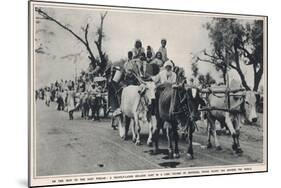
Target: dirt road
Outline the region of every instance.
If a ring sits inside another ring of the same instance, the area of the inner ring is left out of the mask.
[[[187,144],[183,141],[179,142],[180,155],[180,159],[167,159],[167,142],[164,136],[161,138],[160,143],[161,153],[157,155],[151,155],[152,148],[145,145],[148,131],[146,127],[142,127],[142,133],[141,138],[143,145],[139,146],[134,145],[131,140],[123,141],[119,136],[118,131],[115,131],[111,128],[109,119],[103,119],[99,122],[87,120],[81,120],[79,111],[74,116],[74,120],[68,120],[68,115],[67,113],[56,110],[54,104],[49,107],[45,106],[42,101],[37,101],[37,128],[36,145],[37,149],[36,153],[37,175],[41,176],[52,175],[72,174],[102,172],[137,170],[167,168],[205,166],[253,163],[262,162],[262,151],[263,145],[262,130],[256,127],[246,126],[242,126],[241,131],[241,146],[244,152],[242,156],[238,156],[232,152],[231,147],[232,138],[225,135],[219,137],[223,150],[219,151],[215,149],[206,149],[207,137],[206,128],[202,122],[198,122],[199,131],[195,132],[194,142],[195,159],[191,160],[186,158]]]

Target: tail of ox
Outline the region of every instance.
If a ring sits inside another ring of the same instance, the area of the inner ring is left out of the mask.
[[[122,122],[119,123],[119,134],[123,139],[127,139],[127,136],[131,120],[133,119],[132,136],[132,140],[137,145],[141,144],[140,139],[141,124],[145,125],[145,124],[149,126],[149,136],[147,142],[150,146],[152,142],[152,130],[156,125],[155,121],[155,117],[151,117],[149,112],[151,108],[152,102],[155,98],[155,84],[152,82],[146,82],[138,86],[132,85],[124,88],[122,92],[121,101],[121,110],[123,114]]]
[[[208,120],[210,124],[208,134],[208,148],[212,148],[211,140],[211,136],[215,137],[214,138],[215,145],[218,150],[222,150],[220,144],[216,134],[216,128],[215,121],[217,120],[221,125],[226,127],[230,132],[232,136],[233,140],[232,148],[237,154],[241,154],[243,152],[240,146],[239,140],[240,132],[240,126],[241,118],[245,118],[248,123],[254,123],[257,121],[256,104],[256,97],[254,91],[247,91],[240,96],[231,96],[230,101],[230,108],[235,111],[226,112],[222,111],[215,110],[208,113]],[[227,109],[227,105],[224,97],[220,98],[211,94],[209,97],[210,106]]]

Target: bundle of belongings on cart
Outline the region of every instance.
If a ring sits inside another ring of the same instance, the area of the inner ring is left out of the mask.
[[[120,115],[122,113],[120,108],[121,100],[122,89],[130,85],[140,85],[144,82],[149,81],[155,81],[156,86],[162,83],[167,82],[176,83],[177,77],[173,71],[175,66],[172,60],[169,60],[167,56],[166,43],[166,39],[161,39],[161,46],[155,55],[152,46],[147,46],[146,51],[142,46],[141,40],[136,40],[135,46],[132,50],[128,52],[128,56],[126,61],[122,64],[116,65],[111,66],[111,76],[108,84],[110,111],[113,112],[113,117]],[[169,71],[167,71],[167,67],[169,67]]]

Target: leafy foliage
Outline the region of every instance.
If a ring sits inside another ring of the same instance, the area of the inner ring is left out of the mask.
[[[199,84],[203,87],[201,88],[206,88],[211,86],[211,85],[216,83],[215,79],[213,78],[209,72],[207,73],[205,74],[207,75],[200,74],[198,77]]]
[[[216,68],[216,70],[221,71],[226,84],[226,74],[229,69],[233,69],[237,72],[240,77],[242,84],[247,90],[251,89],[247,82],[244,74],[241,68],[242,63],[248,66],[252,66],[254,74],[254,85],[253,90],[257,91],[263,72],[263,20],[256,20],[252,22],[246,22],[242,20],[233,19],[229,18],[215,18],[211,21],[203,26],[209,31],[209,38],[211,39],[211,43],[212,49],[208,51],[204,50],[203,54],[204,58],[200,57],[197,57],[197,61],[207,62],[213,64]]]

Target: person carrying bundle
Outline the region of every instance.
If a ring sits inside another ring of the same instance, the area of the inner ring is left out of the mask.
[[[160,68],[163,67],[163,63],[164,65],[162,58],[162,53],[161,52],[157,52],[154,59],[149,63],[154,64],[155,64],[159,66]]]

